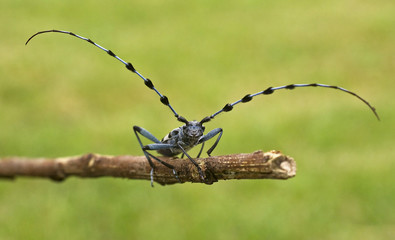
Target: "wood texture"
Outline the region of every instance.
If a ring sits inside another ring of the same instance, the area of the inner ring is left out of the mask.
[[[17,177],[34,177],[49,178],[56,181],[61,181],[71,176],[86,178],[109,177],[150,180],[150,172],[151,168],[144,156],[111,156],[96,154],[88,154],[80,156],[53,158],[38,158],[10,157],[0,158],[0,178],[4,178],[13,179]],[[295,176],[296,172],[296,165],[293,159],[280,153],[279,151],[273,151],[267,152],[258,151],[251,153],[244,153],[195,159],[206,176],[206,184],[211,184],[220,180],[243,179],[287,179]],[[154,181],[162,185],[189,182],[200,183],[201,181],[196,167],[187,159],[160,157],[159,158],[174,166],[177,171],[180,181],[176,179],[171,169],[168,168],[155,161]]]

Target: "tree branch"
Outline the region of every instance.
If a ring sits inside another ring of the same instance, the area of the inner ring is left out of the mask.
[[[95,154],[87,154],[81,156],[54,158],[36,158],[10,157],[0,158],[0,178],[6,178],[13,179],[19,176],[49,178],[56,181],[61,181],[70,176],[89,178],[101,177],[108,176],[122,178],[150,180],[150,172],[151,168],[145,156],[110,156]],[[296,165],[293,158],[284,155],[277,151],[272,151],[264,153],[260,150],[253,153],[236,154],[195,159],[206,176],[206,184],[211,184],[219,180],[242,179],[287,179],[295,176],[296,172]],[[172,158],[166,157],[158,157],[162,160],[174,166],[179,176],[179,182],[175,177],[172,170],[155,161],[154,181],[162,185],[189,182],[202,182],[196,167],[187,159]]]

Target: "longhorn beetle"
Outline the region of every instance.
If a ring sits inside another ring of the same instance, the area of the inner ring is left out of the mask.
[[[185,118],[179,115],[170,104],[168,98],[157,90],[151,80],[140,74],[130,62],[126,62],[111,51],[103,47],[89,39],[68,31],[54,30],[47,30],[38,32],[31,36],[24,45],[26,45],[31,39],[40,34],[52,32],[67,34],[86,41],[101,49],[124,64],[126,68],[140,77],[148,88],[154,91],[159,95],[161,103],[170,108],[176,119],[184,124],[184,125],[171,131],[160,141],[152,134],[145,129],[135,125],[133,129],[141,148],[151,167],[150,176],[151,182],[151,186],[153,186],[155,164],[154,166],[152,159],[157,161],[172,170],[176,179],[180,182],[176,169],[171,165],[153,155],[147,151],[156,150],[159,154],[170,157],[180,154],[185,155],[196,167],[203,182],[208,183],[202,170],[194,159],[186,152],[194,147],[201,144],[200,150],[196,158],[199,158],[203,150],[204,143],[212,138],[217,137],[214,143],[207,151],[208,157],[212,153],[220,140],[223,132],[222,128],[215,128],[204,135],[205,127],[203,124],[210,121],[223,112],[228,112],[232,110],[236,104],[249,102],[258,95],[271,95],[275,90],[286,89],[290,90],[301,87],[319,87],[336,89],[350,94],[356,97],[366,104],[371,109],[379,121],[379,117],[374,107],[361,97],[355,93],[341,87],[337,86],[316,83],[306,84],[292,84],[276,87],[270,87],[262,91],[252,94],[248,94],[233,103],[228,103],[220,110],[210,115],[205,117],[200,121],[189,121]],[[152,144],[144,145],[140,139],[139,134],[152,141]]]

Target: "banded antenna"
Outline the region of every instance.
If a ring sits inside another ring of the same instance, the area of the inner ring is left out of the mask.
[[[211,115],[204,118],[199,122],[203,123],[208,122],[214,118],[214,117],[223,112],[228,112],[232,110],[234,106],[240,103],[245,103],[251,101],[255,96],[262,95],[269,95],[273,93],[274,91],[282,89],[286,89],[291,90],[300,87],[320,87],[336,89],[350,94],[356,97],[366,104],[373,112],[377,119],[380,120],[380,119],[374,107],[368,102],[357,94],[346,89],[341,87],[330,85],[315,83],[311,83],[313,84],[292,84],[283,86],[275,87],[270,87],[263,91],[253,94],[248,94],[239,100],[235,102],[226,104],[222,109],[218,111]]]
[[[124,61],[124,60],[119,57],[110,50],[109,50],[94,42],[90,39],[76,34],[72,32],[59,30],[44,30],[46,31],[41,31],[36,33],[29,38],[26,42],[25,45],[26,45],[36,36],[40,34],[53,32],[67,34],[86,41],[90,43],[104,51],[111,56],[115,58],[121,62],[125,65],[127,69],[136,74],[142,79],[143,79],[146,86],[154,91],[159,95],[161,103],[169,107],[178,121],[186,123],[188,123],[188,121],[183,117],[178,114],[170,104],[168,98],[164,95],[161,94],[154,86],[152,82],[149,78],[146,78],[136,70],[132,63]]]

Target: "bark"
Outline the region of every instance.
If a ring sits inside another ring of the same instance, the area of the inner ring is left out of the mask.
[[[111,156],[96,154],[88,154],[80,156],[53,158],[40,158],[10,157],[0,158],[0,178],[34,177],[49,178],[56,181],[61,181],[71,176],[87,178],[106,177],[111,177],[150,180],[150,174],[151,168],[145,156]],[[206,180],[204,183],[211,184],[220,180],[243,179],[287,179],[295,176],[296,172],[296,165],[293,158],[284,155],[277,151],[264,152],[260,151],[250,153],[244,153],[195,159],[204,173]],[[179,180],[175,178],[173,171],[155,160],[154,181],[162,185],[178,183],[191,182],[198,183],[202,182],[196,167],[186,158],[182,159],[178,158],[158,157],[162,160],[174,166],[178,174]]]

